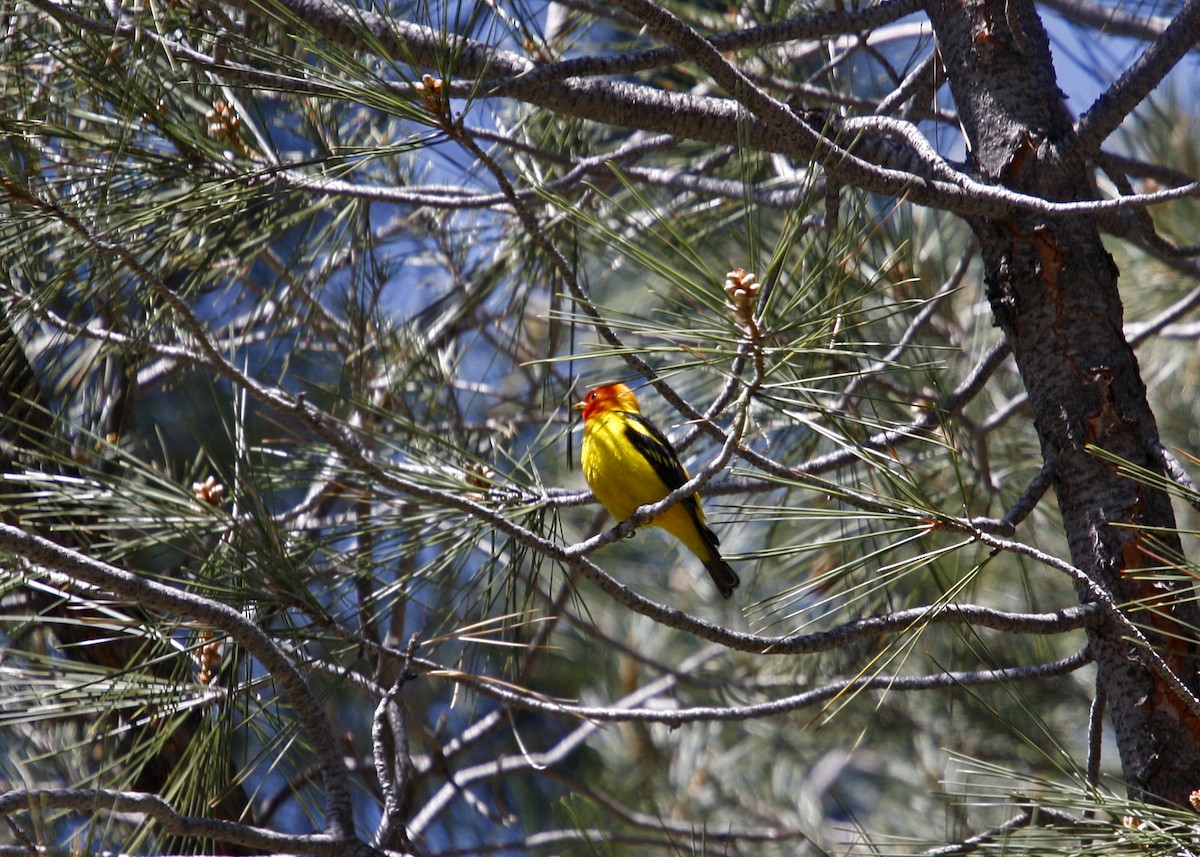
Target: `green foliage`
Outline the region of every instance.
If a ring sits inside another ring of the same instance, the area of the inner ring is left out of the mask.
[[[6,392],[21,388],[4,435],[3,520],[96,560],[230,607],[267,634],[303,673],[354,771],[355,825],[370,841],[396,783],[399,818],[377,844],[434,855],[503,849],[533,853],[901,853],[990,831],[977,853],[1119,853],[1180,848],[1189,816],[1120,801],[1116,755],[1105,745],[1099,778],[1085,727],[1093,690],[1080,624],[1041,633],[954,618],[963,604],[996,613],[1050,613],[1076,604],[1074,580],[1039,557],[1067,555],[1053,500],[1043,500],[1004,545],[979,519],[1004,517],[1042,468],[1015,367],[997,361],[981,388],[964,387],[995,343],[968,230],[952,215],[862,196],[839,200],[815,164],[780,164],[782,156],[688,140],[573,169],[622,145],[612,128],[490,97],[484,72],[452,93],[454,130],[437,113],[428,63],[391,46],[408,22],[441,34],[435,71],[450,85],[465,57],[461,34],[519,53],[642,43],[627,20],[594,8],[548,36],[531,8],[419,5],[381,30],[367,8],[344,39],[284,6],[145,5],[111,22],[106,5],[81,3],[52,15],[18,3],[0,58],[0,248]],[[0,569],[2,790],[40,786],[157,792],[179,813],[300,834],[322,829],[330,811],[318,745],[279,678],[227,628],[108,592],[11,550]],[[739,453],[705,485],[707,513],[745,584],[733,603],[718,603],[698,565],[654,530],[580,554],[561,550],[611,528],[583,490],[568,405],[594,380],[637,382],[647,413],[670,432],[692,474],[705,470],[744,416]],[[220,847],[99,799],[83,817],[38,810],[25,835],[46,846],[134,853],[209,853]],[[811,96],[810,72],[829,90],[867,99],[889,77],[868,52],[832,69],[813,52],[786,66],[781,47],[746,61],[758,79]],[[763,636],[838,634],[862,619],[897,614],[905,621],[792,653],[705,636],[707,627]],[[752,333],[730,311],[721,283],[739,267],[763,284]],[[1191,338],[1154,342],[1146,375],[1196,367]],[[729,28],[732,11],[689,2],[670,8],[704,34]],[[643,79],[668,90],[709,84],[693,63],[649,70]],[[1135,315],[1148,318],[1182,282],[1172,270],[1133,256],[1160,284]],[[737,13],[739,26],[780,20],[802,10],[769,4]],[[1185,406],[1164,420],[1164,436],[1195,446]],[[1040,807],[1077,819],[1071,826],[1032,817]],[[1196,574],[1195,563],[1175,557],[1165,574]],[[1161,134],[1177,108],[1142,120]],[[612,578],[655,604],[613,595]],[[524,204],[537,228],[512,215]]]

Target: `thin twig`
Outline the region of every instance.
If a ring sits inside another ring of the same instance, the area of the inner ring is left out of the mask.
[[[927,850],[921,853],[927,857],[955,857],[974,853],[996,841],[1001,840],[1010,832],[1037,825],[1088,829],[1087,824],[1064,812],[1048,808],[1035,806],[1022,809],[1019,814],[998,826],[954,844]]]
[[[982,531],[977,531],[977,538],[982,542],[1000,550],[1007,550],[1030,557],[1048,566],[1066,573],[1083,586],[1093,599],[1104,607],[1108,617],[1137,644],[1138,656],[1143,659],[1148,667],[1167,683],[1193,715],[1200,719],[1200,702],[1181,679],[1166,663],[1141,630],[1135,625],[1107,591],[1097,583],[1083,570],[1067,562],[1028,545],[1000,538]]]
[[[971,519],[971,524],[980,529],[1004,537],[1009,537],[1015,533],[1016,528],[1032,511],[1052,484],[1054,469],[1053,463],[1048,459],[1043,463],[1038,472],[1002,519],[996,519],[977,517]]]
[[[1055,611],[1039,613],[1018,613],[977,605],[951,603],[912,608],[849,621],[823,631],[772,636],[726,629],[676,611],[666,616],[650,616],[663,624],[689,632],[729,650],[772,656],[789,656],[839,650],[856,641],[909,631],[915,628],[945,624],[956,625],[961,624],[1008,633],[1048,635],[1066,633],[1098,624],[1106,619],[1104,606],[1096,603],[1069,606]],[[366,649],[400,661],[406,656],[404,652],[384,646],[367,644]]]
[[[328,802],[327,833],[331,839],[347,845],[355,840],[348,776],[342,756],[323,707],[292,660],[258,624],[225,604],[154,581],[124,569],[118,568],[10,525],[0,523],[0,547],[24,558],[47,574],[76,587],[82,582],[101,590],[168,614],[185,617],[222,631],[253,655],[290,699],[298,719],[311,738],[324,783]]]
[[[1060,660],[1031,666],[945,672],[926,675],[874,675],[841,680],[776,700],[743,705],[654,708],[636,708],[621,704],[609,706],[578,706],[554,701],[470,674],[447,668],[430,669],[427,674],[469,686],[477,692],[509,705],[543,713],[575,717],[597,722],[630,722],[657,723],[675,727],[702,721],[720,722],[741,721],[782,715],[823,703],[851,692],[882,690],[890,692],[915,692],[947,687],[1007,684],[1014,681],[1037,680],[1068,674],[1092,661],[1087,648]]]
[[[577,751],[591,735],[599,729],[599,722],[585,722],[564,736],[546,751],[514,757],[508,756],[451,773],[448,782],[410,819],[409,828],[412,835],[421,836],[431,823],[446,810],[455,796],[476,782],[515,772],[556,765]],[[615,705],[622,707],[635,707],[670,690],[676,682],[672,676],[665,676],[654,681],[626,696]],[[706,648],[684,661],[680,669],[694,670],[718,655],[721,650],[715,646]]]
[[[1169,25],[1138,58],[1093,104],[1080,118],[1077,124],[1077,146],[1084,154],[1096,151],[1134,109],[1141,105],[1147,96],[1178,63],[1180,59],[1200,42],[1200,0],[1186,0]]]
[[[973,238],[964,249],[955,268],[937,290],[921,307],[914,315],[902,334],[885,355],[851,379],[839,400],[830,410],[841,412],[846,409],[851,398],[856,390],[870,375],[884,371],[893,366],[938,309],[942,298],[959,288],[967,273],[971,262],[977,250],[978,240]]]

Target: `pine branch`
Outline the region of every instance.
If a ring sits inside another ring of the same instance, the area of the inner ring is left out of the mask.
[[[685,631],[729,650],[769,656],[790,656],[840,650],[852,643],[888,634],[910,632],[915,628],[940,625],[965,625],[1008,633],[1048,635],[1066,633],[1105,622],[1104,606],[1095,603],[1076,605],[1045,613],[1019,613],[976,605],[949,603],[915,608],[849,621],[825,631],[772,636],[730,630],[665,608],[636,596],[637,600],[627,606],[667,626]],[[400,662],[406,657],[404,653],[379,644],[367,642],[365,648]]]
[[[127,570],[121,569],[12,526],[0,522],[0,547],[32,563],[38,573],[48,575],[60,585],[73,589],[81,583],[168,615],[184,617],[223,632],[249,652],[275,680],[291,701],[298,719],[310,737],[322,775],[328,800],[327,835],[346,847],[351,847],[354,829],[348,776],[338,744],[320,701],[313,693],[294,663],[258,624],[225,604],[153,581]]]
[[[547,750],[519,756],[503,756],[494,760],[448,773],[448,780],[409,821],[410,834],[419,838],[433,821],[445,811],[453,799],[474,784],[515,772],[544,769],[556,765],[576,752],[593,733],[600,728],[598,722],[585,722],[562,737]],[[674,676],[666,676],[644,685],[615,704],[619,707],[634,707],[665,693],[675,684]],[[715,648],[709,647],[684,661],[680,670],[695,669],[718,653]]]
[[[542,697],[456,670],[422,664],[427,675],[466,685],[481,694],[502,703],[527,710],[600,722],[629,722],[656,723],[675,728],[691,723],[742,721],[789,714],[861,691],[918,692],[948,687],[1002,685],[1017,681],[1039,680],[1068,674],[1091,662],[1091,655],[1085,649],[1061,660],[1032,666],[946,672],[927,675],[875,675],[835,681],[817,688],[767,702],[731,706],[655,707],[636,708],[620,704],[609,706],[577,706],[548,700]]]
[[[1086,154],[1096,152],[1132,111],[1138,107],[1161,81],[1200,40],[1200,1],[1186,0],[1171,22],[1143,53],[1082,115],[1077,124],[1077,150]]]
[[[8,817],[15,813],[36,807],[40,810],[72,810],[92,814],[99,806],[113,813],[137,813],[152,819],[169,835],[210,840],[238,845],[272,854],[300,853],[327,857],[378,857],[379,853],[353,838],[329,832],[322,834],[287,834],[234,822],[181,815],[166,800],[155,794],[98,789],[17,789],[0,794],[0,816]]]
[[[574,77],[560,81],[530,85],[514,83],[507,94],[546,109],[581,118],[697,140],[734,145],[740,142],[800,159],[817,158],[838,182],[971,217],[1002,216],[1014,208],[1054,215],[1093,213],[1101,215],[1200,195],[1200,182],[1149,193],[1096,201],[1054,202],[976,181],[963,172],[946,172],[939,157],[932,173],[906,171],[931,160],[887,144],[885,135],[855,140],[852,149],[842,146],[822,134],[822,126],[833,118],[819,114],[812,125],[761,90],[696,33],[684,38],[685,29],[676,31],[708,72],[738,95],[736,101],[668,92],[637,84]],[[438,68],[440,58],[452,53],[460,75],[497,69],[520,80],[537,67],[531,61],[511,52],[491,48],[461,36],[445,36],[432,28],[391,20],[385,22],[368,12],[350,12],[325,0],[284,0],[282,7],[340,45],[369,50],[381,45],[390,59]],[[342,88],[290,83],[292,78],[276,77],[178,45],[149,30],[120,23],[117,30],[158,42],[182,59],[205,65],[237,82],[340,97],[353,93]],[[85,18],[50,0],[29,0],[55,18],[98,30],[113,28]],[[474,78],[457,85],[447,81],[447,93],[464,97],[480,97]],[[410,84],[396,85],[395,93],[416,100]],[[855,155],[855,151],[871,152],[885,161],[876,164]],[[248,0],[238,0],[248,10],[257,8]],[[364,42],[360,30],[366,26],[371,37]],[[742,103],[752,111],[749,120],[743,112]],[[877,125],[881,120],[867,119],[867,126]],[[331,183],[346,193],[352,188]],[[937,177],[954,175],[954,182]]]
[[[1076,818],[1059,810],[1038,806],[1029,806],[1003,824],[954,844],[927,850],[921,853],[927,857],[953,857],[975,853],[997,841],[1003,841],[1006,836],[1014,831],[1035,826],[1046,826],[1058,828],[1078,829],[1081,835],[1095,831],[1095,827],[1090,823]]]

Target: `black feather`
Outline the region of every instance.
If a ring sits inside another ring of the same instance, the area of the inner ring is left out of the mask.
[[[657,475],[671,492],[685,484],[689,478],[670,442],[654,424],[638,413],[627,412],[627,416],[644,431],[631,427],[626,427],[626,437],[652,466]],[[689,513],[697,525],[703,539],[714,551],[719,545],[719,539],[707,526],[700,514],[696,495],[690,495],[679,502]]]
[[[659,478],[672,491],[686,483],[689,478],[669,441],[655,425],[639,414],[627,411],[626,416],[641,428],[626,427],[626,437],[652,466]]]
[[[672,491],[685,484],[689,478],[670,442],[654,424],[636,412],[624,412],[634,425],[627,426],[625,430],[626,437],[651,465],[659,479]],[[718,552],[719,539],[704,521],[697,496],[693,494],[680,500],[680,504],[690,515],[704,541],[711,551],[711,558],[704,564],[722,596],[729,598],[740,584],[740,578]]]

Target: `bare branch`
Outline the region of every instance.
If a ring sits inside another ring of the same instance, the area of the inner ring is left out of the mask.
[[[445,811],[455,796],[474,783],[508,773],[555,765],[572,755],[599,727],[598,722],[585,722],[562,738],[547,751],[513,757],[505,757],[452,773],[449,780],[409,821],[410,835],[419,837],[432,821]],[[634,707],[668,691],[676,682],[674,676],[666,676],[649,683],[628,695],[615,705],[622,707]],[[681,664],[681,670],[695,669],[718,654],[719,648],[707,647]]]
[[[733,31],[708,37],[707,41],[718,51],[727,52],[762,48],[781,43],[804,39],[823,39],[875,29],[918,11],[920,7],[918,0],[887,0],[861,9],[827,12],[798,16],[776,24]],[[517,85],[521,88],[576,77],[619,76],[674,64],[690,58],[682,47],[672,45],[651,50],[601,56],[588,56],[542,65],[537,70],[511,80],[495,82],[491,91],[499,95],[509,95]]]
[[[233,822],[181,815],[166,801],[157,795],[137,792],[125,792],[107,789],[17,789],[0,794],[0,815],[6,816],[35,807],[42,809],[74,810],[91,814],[98,807],[107,807],[112,813],[136,813],[144,815],[158,823],[166,833],[176,836],[215,840],[269,853],[301,853],[315,855],[358,855],[364,857],[379,854],[358,840],[328,833],[322,834],[287,834]]]
[[[674,727],[701,721],[742,721],[791,713],[852,693],[863,691],[912,692],[951,687],[1005,684],[1016,681],[1038,680],[1067,674],[1091,662],[1091,655],[1085,649],[1058,661],[1033,666],[947,672],[920,676],[894,675],[874,675],[831,682],[823,686],[772,701],[735,706],[702,706],[687,708],[636,708],[623,705],[605,706],[576,706],[551,701],[532,694],[506,687],[457,670],[431,669],[427,674],[467,685],[479,693],[508,705],[545,713],[575,717],[592,721],[658,723]]]
[[[1171,23],[1172,18],[1145,13],[1139,6],[1133,12],[1119,5],[1108,5],[1087,0],[1039,0],[1039,5],[1053,10],[1071,21],[1099,30],[1108,35],[1123,36],[1152,40],[1160,36]]]
[[[1130,114],[1177,64],[1182,57],[1200,42],[1200,0],[1186,0],[1174,19],[1146,50],[1080,118],[1077,124],[1078,148],[1085,153],[1095,152]]]
[[[225,604],[153,581],[103,562],[7,524],[0,523],[0,546],[30,562],[69,585],[81,581],[99,589],[169,615],[183,616],[224,632],[253,655],[274,678],[290,699],[300,721],[311,738],[328,797],[328,834],[339,842],[348,843],[353,839],[352,813],[347,772],[330,724],[322,706],[293,662],[255,622]]]
[[[686,631],[729,650],[773,656],[787,656],[837,650],[856,641],[876,638],[884,634],[908,632],[915,628],[945,624],[956,625],[961,624],[1015,634],[1061,634],[1105,622],[1103,605],[1093,603],[1066,607],[1049,613],[1017,613],[976,605],[951,603],[919,607],[847,622],[825,631],[774,636],[755,634],[725,629],[675,611],[668,614],[648,613],[643,608],[648,605],[667,610],[635,596],[641,602],[631,608],[665,625]],[[406,654],[382,645],[367,643],[365,647],[400,661]],[[418,661],[423,666],[433,668],[438,666]]]
[[[971,525],[1000,536],[1011,536],[1017,527],[1037,505],[1052,483],[1054,470],[1052,462],[1044,461],[1039,471],[1003,518],[999,520],[984,518],[971,518]]]
[[[1143,659],[1148,667],[1164,681],[1191,713],[1200,718],[1200,702],[1147,639],[1143,632],[1100,585],[1095,582],[1084,570],[1030,546],[1002,539],[980,530],[977,535],[980,541],[1000,550],[1009,550],[1032,558],[1050,567],[1065,572],[1085,588],[1092,599],[1106,608],[1107,617],[1137,644],[1137,656]]]
[[[952,845],[927,850],[921,853],[927,857],[952,857],[974,853],[996,841],[1001,840],[1010,832],[1038,825],[1078,829],[1081,834],[1091,829],[1087,822],[1081,821],[1059,810],[1036,806],[1032,806],[1021,810],[1019,814],[1001,825]]]

